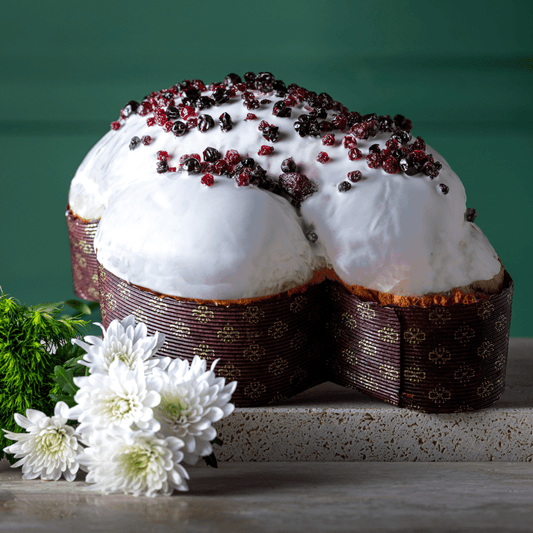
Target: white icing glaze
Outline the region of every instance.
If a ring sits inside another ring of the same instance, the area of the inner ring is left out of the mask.
[[[273,102],[250,112],[238,96],[222,106],[203,110],[216,120],[225,111],[233,118],[234,128],[225,134],[218,125],[204,134],[195,128],[179,138],[157,126],[147,127],[146,118],[132,114],[118,131],[109,131],[87,155],[72,182],[68,199],[73,212],[86,219],[102,218],[97,237],[98,259],[110,270],[122,278],[163,293],[198,298],[226,299],[268,295],[309,280],[314,269],[329,263],[344,282],[401,295],[417,295],[446,290],[495,276],[501,267],[496,253],[477,225],[465,221],[466,197],[462,182],[438,153],[426,147],[443,166],[436,180],[419,173],[413,176],[386,173],[381,169],[369,169],[364,158],[351,162],[341,142],[345,134],[335,130],[336,146],[324,146],[318,138],[298,136],[293,127],[294,119],[305,111],[300,104],[293,109],[291,119],[273,116],[272,105],[279,97],[259,95]],[[200,184],[201,176],[182,173],[159,175],[156,171],[157,151],[166,150],[172,157],[168,165],[177,167],[181,154],[201,153],[208,145],[224,153],[233,148],[244,157],[253,157],[271,176],[278,177],[282,160],[293,156],[299,172],[305,174],[317,185],[318,191],[302,203],[301,218],[287,200],[255,187],[237,187],[233,180],[215,175],[215,186],[208,188]],[[257,126],[262,119],[280,128],[281,137],[275,144],[264,139]],[[339,192],[338,185],[353,170],[360,170],[365,178],[346,192]],[[371,144],[383,145],[391,134],[382,134],[357,143],[365,156]],[[129,142],[133,136],[151,135],[153,143],[130,151]],[[311,228],[319,236],[319,242],[312,246],[303,234]],[[274,153],[268,156],[256,155],[261,145],[274,145]],[[321,165],[315,158],[321,150],[329,154],[330,162]],[[447,184],[450,193],[444,195],[438,185]],[[257,120],[245,121],[248,112],[256,114]],[[222,238],[209,230],[220,227]],[[251,226],[241,225],[246,220],[254,222]]]

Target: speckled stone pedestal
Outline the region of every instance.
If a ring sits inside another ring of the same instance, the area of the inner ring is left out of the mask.
[[[329,383],[325,383],[304,392],[277,406],[263,408],[241,408],[218,424],[219,435],[225,444],[215,452],[222,461],[529,461],[533,458],[533,339],[511,339],[507,372],[507,385],[503,397],[489,408],[469,413],[427,414],[395,407],[370,398],[359,392]]]

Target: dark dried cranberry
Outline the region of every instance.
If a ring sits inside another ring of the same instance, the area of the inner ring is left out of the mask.
[[[181,117],[183,120],[187,120],[190,118],[195,116],[196,114],[194,107],[190,106],[185,106],[181,108],[180,109],[180,113]]]
[[[272,154],[274,150],[274,147],[266,145],[262,145],[260,148],[259,152],[258,150],[258,155],[264,156]]]
[[[174,135],[180,137],[178,136],[183,136],[188,130],[187,125],[183,122],[179,120],[173,123],[171,130]]]
[[[368,148],[369,152],[373,152],[379,154],[381,153],[381,148],[380,150],[379,144],[373,144]]]
[[[203,155],[204,161],[211,162],[216,162],[219,158],[220,160],[221,156],[220,152],[216,149],[212,147],[208,147],[203,151]]]
[[[192,157],[189,157],[181,164],[181,168],[191,174],[199,174],[201,171],[201,164],[196,158]]]
[[[148,135],[144,136],[141,139],[142,144],[147,146],[147,145],[151,144],[152,140],[152,137]]]
[[[201,132],[205,132],[214,127],[215,124],[213,119],[210,115],[206,114],[202,114],[198,116],[198,123],[197,121],[198,128]]]
[[[234,73],[231,73],[226,76],[224,80],[224,84],[229,87],[237,84],[242,82],[242,80],[240,76]]]
[[[329,155],[325,152],[321,151],[317,156],[316,161],[323,164],[327,163],[330,159]]]
[[[343,145],[344,147],[349,149],[354,148],[357,146],[357,140],[354,136],[350,134],[351,135],[346,135],[343,139]]]
[[[406,118],[402,115],[401,114],[397,114],[394,118],[393,120],[395,125],[397,129],[407,131],[405,132],[410,132],[412,128],[412,124],[410,120]]]
[[[155,125],[156,123],[156,121],[154,117],[149,117],[146,121],[147,125],[150,127]]]
[[[334,146],[335,144],[335,135],[333,134],[326,134],[322,139],[322,144],[326,146]]]
[[[228,91],[221,87],[219,87],[213,92],[212,97],[216,106],[219,106],[229,101],[230,97],[230,95]]]
[[[228,168],[228,164],[226,160],[222,159],[218,159],[214,164],[214,172],[220,175],[222,175],[226,172]]]
[[[246,186],[250,185],[250,176],[249,172],[245,170],[241,172],[237,175],[236,180],[238,186]]]
[[[363,153],[357,148],[351,148],[348,153],[348,155],[349,159],[353,161],[356,160],[360,159],[363,157]]]
[[[274,75],[269,72],[261,72],[256,75],[255,82],[256,88],[264,91],[268,91],[273,88],[273,84],[275,80]]]
[[[285,173],[280,175],[279,182],[280,187],[294,199],[299,202],[303,201],[306,198],[316,192],[316,186],[304,175],[297,173]]]
[[[287,90],[285,83],[281,80],[275,80],[272,86],[272,87],[277,94],[277,96],[283,96],[286,94]]]
[[[304,137],[307,135],[308,131],[308,123],[306,122],[300,121],[296,121],[293,126],[295,130],[299,135],[300,137]]]
[[[199,111],[200,110],[208,109],[215,105],[215,101],[211,98],[207,96],[201,96],[196,102],[195,108],[196,107]]]
[[[379,129],[380,127],[378,119],[371,119],[365,122],[358,123],[351,127],[350,132],[354,134],[358,139],[367,139],[376,135],[379,133]]]
[[[384,116],[380,116],[379,115],[378,120],[380,124],[380,131],[385,132],[391,132],[393,128],[393,119],[388,115]]]
[[[392,151],[389,149],[384,149],[380,151],[380,155],[381,155],[383,161],[392,156]]]
[[[234,165],[238,164],[241,160],[240,154],[239,154],[237,150],[228,150],[225,155],[225,159],[232,165]]]
[[[333,127],[339,130],[344,131],[346,127],[347,123],[347,118],[343,115],[336,115],[332,120]]]
[[[177,107],[173,106],[168,106],[165,112],[167,119],[172,120],[174,120],[180,117],[180,111]]]
[[[289,95],[286,95],[284,99],[284,103],[286,107],[292,107],[296,106],[298,102],[297,101],[293,96]]]
[[[449,187],[446,185],[442,183],[438,185],[443,194],[448,194],[449,190]]]
[[[233,123],[231,117],[228,113],[224,112],[219,118],[219,123],[220,127],[223,132],[227,132],[231,130],[233,127]]]
[[[399,143],[403,144],[407,144],[411,139],[412,138],[410,134],[406,131],[402,130],[397,130],[391,137],[392,139],[396,139]]]
[[[317,137],[321,137],[321,132],[320,127],[317,121],[309,121],[307,124],[307,134],[311,136]]]
[[[146,116],[151,110],[152,112],[152,105],[147,101],[143,101],[139,106],[137,109],[137,113],[141,116]]]
[[[415,161],[408,156],[401,159],[400,158],[399,165],[400,169],[407,174],[407,175],[412,176],[419,172],[419,168]]]
[[[243,158],[241,159],[241,163],[243,166],[248,168],[253,169],[255,165],[255,161],[253,158],[247,157],[249,158]]]
[[[400,146],[399,140],[391,138],[387,140],[385,144],[387,149],[394,150],[398,149]]]
[[[415,140],[409,148],[413,151],[418,150],[425,151],[427,147],[425,142],[419,135]]]
[[[394,157],[390,156],[383,161],[383,163],[382,167],[385,172],[393,174],[393,173],[397,173],[399,171],[399,167],[398,163]]]
[[[163,126],[163,130],[166,132],[170,132],[172,129],[174,123],[171,121],[167,121]]]
[[[285,103],[283,100],[279,100],[281,101],[276,102],[273,107],[272,114],[279,117],[290,117],[292,112],[292,110],[290,107],[286,107]]]
[[[136,149],[140,144],[141,143],[141,139],[139,137],[135,136],[133,136],[129,144],[129,149],[132,150]]]
[[[266,105],[271,103],[271,100],[267,99],[261,99],[260,102],[261,105]]]
[[[112,130],[116,131],[116,130],[120,129],[121,125],[119,121],[113,121],[110,126]]]
[[[344,181],[340,183],[339,182],[338,189],[341,192],[346,192],[350,190],[351,188],[351,183],[347,181]]]
[[[279,128],[275,126],[271,125],[267,126],[262,132],[263,137],[267,140],[271,142],[277,142],[280,136]]]
[[[281,168],[282,172],[287,173],[291,173],[296,172],[296,164],[293,159],[292,157],[286,159],[282,161],[281,166]]]
[[[212,174],[206,173],[201,179],[201,183],[209,187],[213,185],[214,183],[214,178]]]
[[[136,112],[140,104],[136,101],[129,101],[124,107],[121,111],[120,115],[121,114],[122,118],[127,118],[132,114]]]
[[[251,81],[255,81],[256,76],[255,73],[250,71],[251,72],[246,72],[244,75],[244,80],[247,82]]]
[[[319,123],[319,128],[321,132],[325,132],[332,131],[334,128],[331,122],[327,121],[323,121]]]
[[[474,222],[477,216],[477,213],[475,209],[473,208],[467,208],[465,215],[465,220],[472,223]]]
[[[366,157],[366,161],[369,168],[373,168],[375,169],[380,168],[382,164],[382,160],[380,154],[374,152],[370,152]]]
[[[168,172],[169,168],[168,164],[166,160],[161,160],[157,162],[157,173],[164,173]]]
[[[361,171],[357,170],[355,171],[349,172],[347,175],[348,179],[352,182],[356,182],[360,181],[363,177]]]
[[[256,115],[252,113],[248,113],[245,118],[244,120],[246,121],[251,120],[256,120],[257,118],[257,116]]]
[[[254,110],[259,108],[260,106],[259,102],[255,99],[251,99],[249,100],[245,100],[243,104],[248,110]]]

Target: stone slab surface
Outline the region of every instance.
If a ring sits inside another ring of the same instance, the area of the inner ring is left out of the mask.
[[[447,414],[427,414],[400,408],[372,399],[359,392],[326,382],[276,406],[261,408],[240,408],[217,425],[224,446],[216,451],[217,457],[226,461],[477,461],[533,461],[533,339],[511,339],[505,392],[502,398],[491,407],[476,412]]]
[[[533,531],[533,463],[342,463],[334,462],[312,463],[221,463],[217,470],[199,465],[190,469],[190,492],[155,498],[93,494],[81,479],[71,483],[65,482],[22,481],[19,470],[0,469],[0,529],[1,533],[98,532],[130,533],[136,531],[161,533],[172,532],[251,532],[255,533],[318,532],[480,532],[487,533]]]

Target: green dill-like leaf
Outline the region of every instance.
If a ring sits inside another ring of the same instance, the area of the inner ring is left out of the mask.
[[[208,456],[204,456],[203,458],[207,466],[213,467],[214,468],[218,468],[217,460],[213,452]]]

